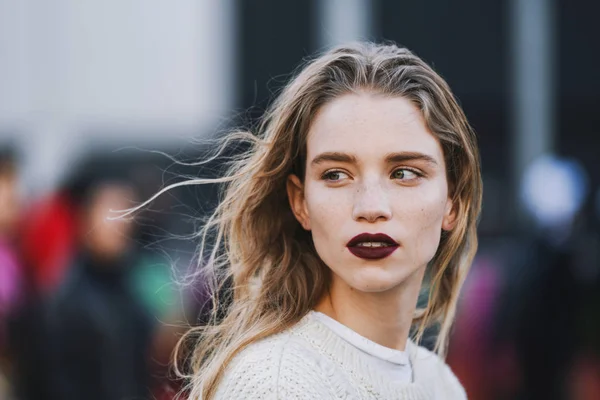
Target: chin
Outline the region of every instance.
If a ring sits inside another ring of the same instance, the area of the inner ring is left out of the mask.
[[[364,267],[355,273],[350,282],[346,281],[352,288],[358,291],[365,292],[376,293],[389,291],[402,283],[407,277],[402,274],[391,274],[390,272],[380,268],[364,268]]]

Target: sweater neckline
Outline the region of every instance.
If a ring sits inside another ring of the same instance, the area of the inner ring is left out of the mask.
[[[433,387],[424,383],[429,381],[432,371],[423,368],[417,364],[417,348],[409,339],[406,346],[406,351],[411,367],[411,373],[412,377],[409,382],[392,380],[382,375],[378,369],[373,366],[369,360],[370,356],[343,339],[317,318],[314,313],[310,312],[292,329],[292,334],[302,338],[310,344],[314,349],[336,365],[346,371],[354,382],[364,388],[367,392],[375,394],[382,398],[391,398],[390,394],[394,394],[393,398],[409,398],[413,399],[431,398]]]
[[[323,313],[312,310],[310,314],[337,334],[343,339],[366,353],[381,360],[403,366],[409,366],[409,358],[407,352],[383,346],[361,335],[345,325]]]

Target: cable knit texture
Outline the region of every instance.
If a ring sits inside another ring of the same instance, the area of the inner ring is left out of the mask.
[[[437,355],[409,341],[406,348],[413,370],[413,378],[411,383],[394,382],[381,376],[373,366],[371,357],[343,339],[309,313],[296,325],[281,333],[252,344],[240,352],[228,366],[216,392],[215,400],[259,399],[276,400],[317,400],[321,399],[384,400],[467,399],[465,391],[450,369]]]

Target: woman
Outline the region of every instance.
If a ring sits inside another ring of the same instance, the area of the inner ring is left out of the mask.
[[[275,100],[259,128],[258,136],[243,135],[252,142],[251,149],[235,162],[226,177],[217,181],[228,183],[221,202],[203,230],[202,254],[206,237],[216,237],[202,270],[215,283],[229,282],[232,287],[226,311],[214,300],[214,316],[208,325],[197,329],[199,337],[192,356],[191,399],[465,399],[464,389],[442,360],[459,292],[477,247],[476,228],[482,192],[478,151],[474,134],[445,81],[409,50],[390,45],[364,43],[336,48],[307,64]],[[425,328],[433,323],[441,323],[436,346],[438,357],[409,339],[410,327],[416,327],[416,343]],[[426,276],[430,298],[425,308],[417,310],[417,300]],[[185,184],[216,182],[198,179]]]

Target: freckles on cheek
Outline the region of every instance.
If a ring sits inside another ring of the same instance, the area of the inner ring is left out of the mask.
[[[326,227],[331,224],[335,222],[335,206],[327,203],[328,202],[316,202],[308,206],[309,215],[313,228],[320,227]]]
[[[446,203],[446,195],[444,190],[436,188],[433,190],[429,190],[423,193],[417,200],[418,207],[420,211],[420,217],[422,220],[424,226],[439,222],[441,227],[441,221],[444,215]]]
[[[427,263],[434,257],[439,245],[444,209],[438,198],[432,199],[431,196],[423,196],[415,205],[414,211],[408,214],[412,216],[410,223],[410,230],[413,233],[408,232],[412,238],[412,242],[409,246],[412,262],[415,265],[423,265]]]
[[[313,237],[321,242],[337,241],[337,236],[341,233],[341,229],[348,215],[345,215],[344,206],[338,197],[324,191],[314,190],[307,193],[307,210],[309,215]]]
[[[335,211],[339,204],[339,199],[327,190],[323,190],[323,188],[317,187],[309,187],[306,193],[307,208],[310,214],[314,215],[315,218],[322,218],[327,217],[329,212]]]
[[[441,229],[441,227],[445,209],[445,202],[436,199],[433,201],[425,202],[421,205],[420,210],[419,216],[421,225],[424,230],[437,229]]]

